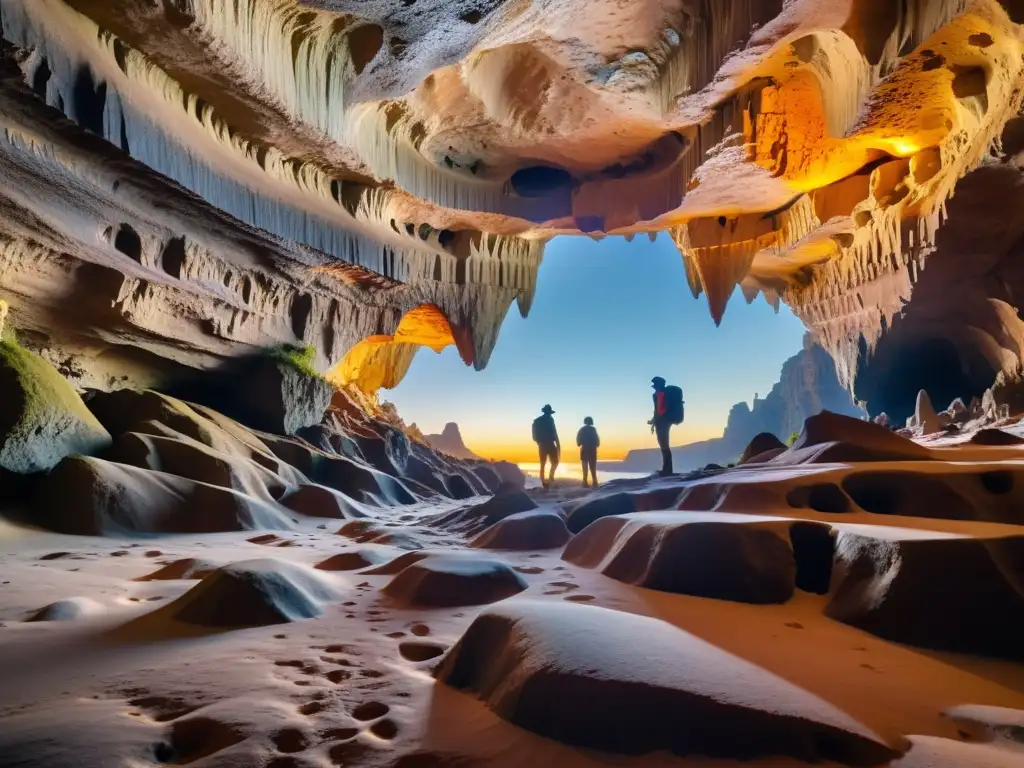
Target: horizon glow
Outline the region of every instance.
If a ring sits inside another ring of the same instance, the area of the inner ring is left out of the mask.
[[[629,243],[619,236],[596,242],[584,237],[558,237],[550,242],[538,275],[537,290],[529,318],[520,318],[517,306],[512,305],[487,368],[479,373],[464,365],[453,346],[435,354],[431,349],[420,349],[407,376],[395,390],[381,390],[379,397],[394,403],[403,419],[428,434],[440,433],[447,422],[457,422],[468,447],[485,458],[524,462],[537,461],[530,426],[544,404],[552,404],[563,448],[563,462],[578,460],[574,437],[585,416],[593,416],[602,439],[599,460],[621,459],[629,449],[657,447],[647,422],[652,411],[650,379],[657,374],[684,388],[686,423],[672,430],[673,446],[721,436],[732,405],[767,393],[778,379],[783,362],[801,349],[805,326],[784,306],[777,316],[761,297],[749,306],[738,289],[734,292],[720,329],[713,324],[705,297],[692,299],[680,253],[667,234],[653,242],[641,237]]]

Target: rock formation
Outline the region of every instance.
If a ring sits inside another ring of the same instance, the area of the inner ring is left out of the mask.
[[[615,3],[569,0],[512,18],[512,4],[494,0],[478,7],[440,1],[374,6],[291,0],[178,0],[152,4],[123,0],[6,0],[0,52],[0,172],[4,180],[0,291],[26,341],[84,386],[155,385],[180,372],[278,344],[311,344],[317,370],[369,392],[398,383],[418,348],[455,345],[468,365],[485,366],[510,303],[528,312],[545,241],[555,234],[672,234],[694,295],[705,294],[717,322],[737,285],[748,300],[786,301],[838,363],[839,379],[872,409],[901,422],[923,382],[938,403],[975,395],[994,384],[1008,403],[1023,369],[1015,270],[1022,86],[1021,10],[1014,0],[937,0],[905,4],[756,0],[659,5],[622,17]]]
[[[471,451],[464,443],[458,424],[454,423],[447,423],[440,434],[424,435],[425,441],[434,449],[452,457],[464,459],[479,459],[480,457]]]

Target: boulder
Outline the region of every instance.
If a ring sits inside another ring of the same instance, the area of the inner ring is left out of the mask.
[[[71,621],[102,613],[103,609],[102,605],[89,598],[83,597],[76,597],[54,602],[34,612],[26,621],[31,622]]]
[[[798,582],[816,585],[819,592],[827,591],[832,555],[831,529],[825,524],[739,514],[688,512],[651,512],[605,518],[595,521],[569,543],[562,558],[579,566],[595,568],[607,576],[628,583],[660,591],[756,604],[781,603],[791,599]],[[793,534],[794,527],[815,529]]]
[[[50,470],[67,456],[97,453],[111,444],[111,436],[90,412],[76,392],[57,370],[38,355],[10,342],[0,342],[0,468],[20,475]]]
[[[68,457],[50,472],[32,502],[34,520],[43,526],[62,533],[85,535],[126,535],[144,533],[206,533],[266,529],[289,529],[293,527],[291,519],[277,506],[230,489],[199,482],[164,473],[87,457]]]
[[[168,563],[156,571],[136,579],[136,581],[184,580],[198,580],[218,569],[223,564],[209,560],[197,558],[183,558]]]
[[[970,439],[969,442],[975,445],[990,446],[1000,446],[1002,447],[1024,445],[1024,439],[1016,435],[997,428],[985,428],[977,431]]]
[[[853,530],[840,530],[837,536],[832,596],[825,610],[827,616],[889,640],[931,649],[1023,660],[1024,648],[1024,535],[982,538],[900,529],[859,527]]]
[[[572,508],[566,520],[568,530],[576,535],[594,521],[603,517],[626,514],[637,512],[662,510],[675,508],[685,489],[679,486],[672,485],[659,487],[646,491],[630,493],[622,492],[588,497]]]
[[[389,558],[385,550],[375,549],[360,549],[344,552],[331,556],[315,565],[315,569],[330,571],[343,571],[358,570],[381,564]]]
[[[741,465],[749,463],[753,459],[762,455],[770,451],[781,451],[786,449],[786,445],[772,433],[762,432],[754,437],[749,443],[745,449],[738,463]]]
[[[201,581],[159,612],[182,622],[212,627],[235,627],[272,625],[319,616],[322,612],[321,604],[341,599],[338,590],[321,576],[304,566],[272,559],[262,559],[238,562],[221,568],[203,577]]]
[[[750,663],[660,620],[602,608],[562,602],[515,599],[484,609],[445,658],[435,674],[439,682],[477,694],[499,717],[537,734],[573,746],[637,755],[658,752],[754,761],[785,756],[808,762],[828,762],[859,766],[881,765],[898,753],[876,735],[827,702]]]
[[[293,511],[306,516],[336,519],[350,519],[363,518],[367,516],[364,506],[343,494],[327,487],[311,484],[300,486],[286,494],[280,501],[282,505]]]
[[[390,597],[409,605],[423,607],[447,607],[475,605],[497,602],[527,589],[527,584],[509,565],[499,560],[461,555],[429,554],[401,570],[382,591]]]
[[[879,426],[887,428],[890,426],[890,419],[887,413],[883,412],[876,416],[872,421]]]
[[[523,491],[515,490],[508,486],[503,486],[492,498],[482,503],[439,516],[430,521],[432,525],[455,532],[474,535],[510,516],[536,509],[537,505],[530,496]]]
[[[501,550],[543,550],[560,548],[568,542],[571,536],[561,516],[553,512],[545,511],[527,511],[508,516],[492,525],[477,536],[471,543],[472,547]]]

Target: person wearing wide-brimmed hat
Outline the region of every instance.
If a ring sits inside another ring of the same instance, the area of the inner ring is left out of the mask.
[[[560,460],[560,443],[553,417],[554,411],[550,405],[545,405],[542,409],[542,415],[536,418],[533,423],[533,440],[537,443],[540,460],[540,477],[543,487],[547,488],[553,483],[555,472]],[[545,478],[545,468],[550,460],[550,475]]]

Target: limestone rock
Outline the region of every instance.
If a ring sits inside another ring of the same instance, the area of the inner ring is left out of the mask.
[[[918,394],[915,410],[914,425],[920,429],[923,435],[931,435],[942,431],[942,426],[939,418],[932,405],[931,400],[926,390],[922,389]]]
[[[32,502],[34,521],[57,532],[84,535],[120,535],[144,533],[199,533],[267,529],[289,529],[293,527],[291,519],[277,506],[227,488],[203,483],[160,472],[84,457],[68,457],[50,472]]]
[[[175,392],[183,399],[198,402],[253,429],[280,435],[294,435],[304,428],[321,424],[335,390],[331,384],[293,360],[295,354],[271,352],[233,363],[221,371],[205,374],[204,378],[181,384]]]
[[[840,531],[837,537],[832,596],[826,608],[826,615],[892,641],[933,649],[1016,659],[1024,659],[1024,595],[1021,591],[1021,565],[1024,561],[1024,536],[974,538],[900,529],[877,528],[873,531]]]
[[[977,445],[1000,446],[1014,446],[1024,444],[1024,438],[1015,435],[1000,429],[992,428],[985,428],[977,431],[970,439],[971,443]]]
[[[527,586],[520,576],[504,562],[483,557],[459,556],[440,554],[431,554],[410,564],[399,572],[383,590],[388,596],[408,605],[423,607],[478,605],[499,601],[525,590]]]
[[[811,762],[830,761],[846,765],[881,765],[897,753],[870,731],[827,703],[777,677],[694,636],[659,620],[596,607],[514,599],[486,609],[477,617],[435,673],[440,682],[476,694],[500,717],[535,733],[574,746],[633,754],[660,752],[748,760],[784,755]],[[721,734],[742,734],[743,738],[723,738]]]
[[[42,608],[31,615],[26,621],[33,622],[70,621],[102,613],[103,609],[101,605],[90,598],[79,597],[58,601]]]
[[[676,504],[683,493],[682,489],[675,485],[669,485],[638,493],[623,492],[615,493],[602,492],[594,496],[586,497],[579,503],[571,507],[566,522],[569,531],[576,534],[583,530],[594,521],[607,516],[628,514],[634,512],[652,511],[676,508]]]
[[[266,626],[316,617],[322,613],[322,603],[340,600],[340,591],[319,575],[300,565],[272,559],[263,559],[238,562],[221,568],[203,577],[201,581],[161,611],[179,621],[210,627]]]
[[[808,418],[800,435],[787,454],[776,459],[776,463],[787,461],[802,463],[912,461],[932,460],[932,455],[928,449],[873,423],[827,412]]]
[[[477,548],[503,550],[540,550],[560,548],[568,542],[571,536],[563,520],[558,514],[548,511],[527,511],[510,515],[494,523],[472,540],[471,545]]]
[[[537,505],[529,495],[520,490],[515,490],[513,486],[503,486],[491,499],[467,508],[444,514],[431,520],[431,524],[447,530],[473,535],[513,515],[537,509]]]
[[[89,411],[73,388],[52,366],[37,355],[11,342],[0,341],[0,469],[22,474],[34,473],[51,469],[67,456],[78,454],[92,454],[110,446],[111,437]]]
[[[749,603],[781,603],[791,599],[797,584],[814,586],[816,591],[827,592],[832,555],[832,540],[829,526],[783,519],[721,513],[649,512],[626,516],[604,517],[591,524],[570,542],[562,558],[577,565],[595,568],[611,578],[655,590]]]
[[[311,517],[322,517],[336,519],[349,519],[366,517],[367,513],[361,504],[341,493],[323,486],[310,484],[300,486],[281,498],[280,503],[287,508],[304,515]]]

